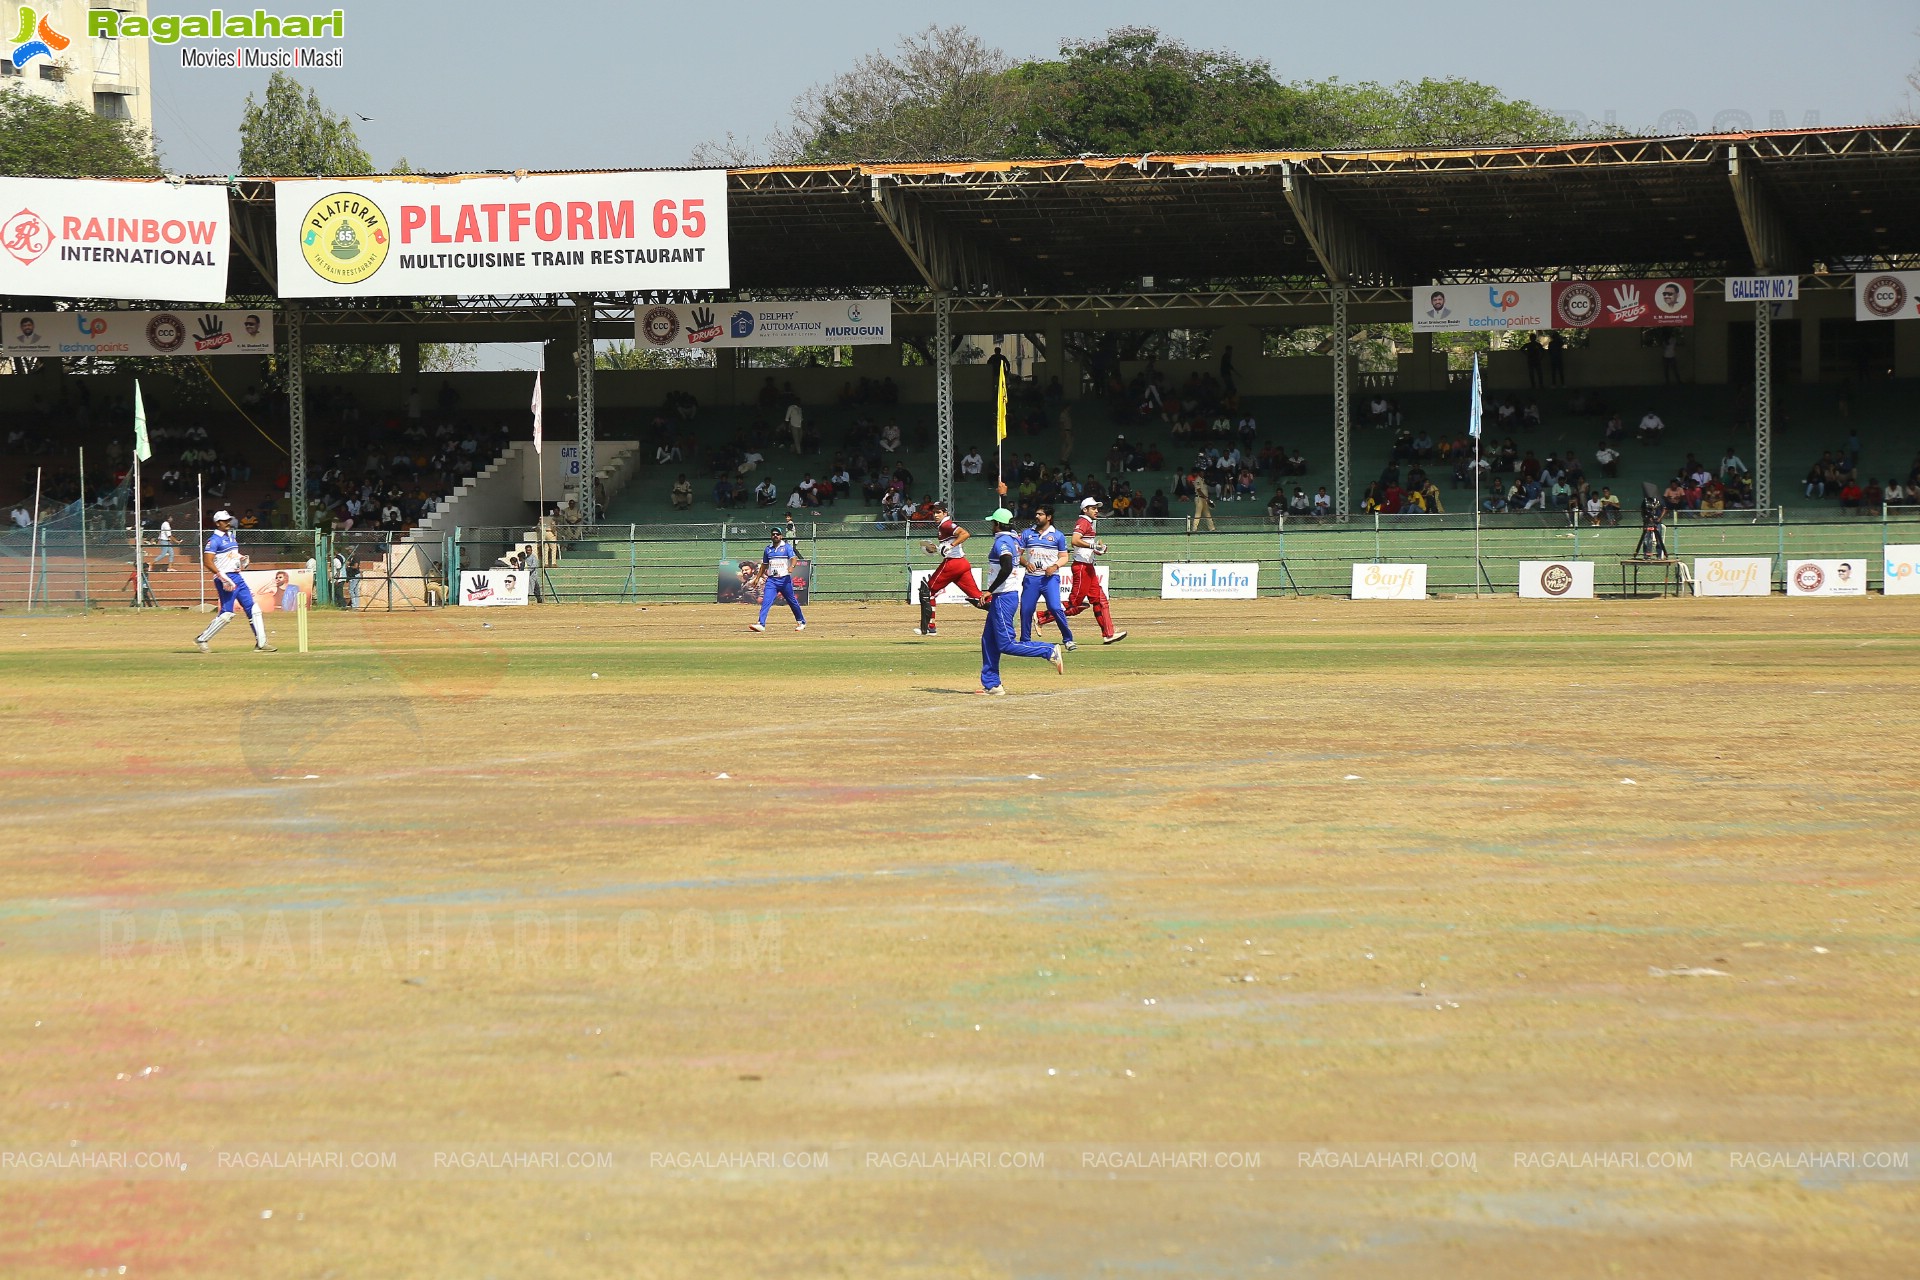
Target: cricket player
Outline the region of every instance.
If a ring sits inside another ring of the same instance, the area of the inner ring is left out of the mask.
[[[921,624],[915,635],[936,635],[936,596],[949,584],[957,585],[971,602],[980,600],[982,594],[963,546],[971,535],[952,518],[948,503],[935,500],[931,509],[937,521],[936,541],[922,543],[923,551],[941,556],[939,568],[923,582],[920,592]]]
[[[1052,507],[1043,503],[1034,508],[1033,527],[1018,536],[1025,576],[1021,585],[1020,634],[1022,641],[1030,640],[1036,607],[1044,599],[1052,616],[1058,619],[1064,648],[1070,651],[1076,647],[1071,627],[1062,615],[1059,572],[1068,562],[1069,545],[1066,536],[1052,523]]]
[[[1014,615],[1022,594],[1013,584],[1013,569],[1021,551],[1020,537],[1012,532],[1013,514],[1002,506],[988,516],[995,529],[991,560],[997,573],[986,593],[971,603],[987,612],[981,644],[983,658],[980,695],[1006,696],[999,672],[1002,655],[1041,658],[1049,660],[1058,672],[1064,674],[1064,650],[1060,646],[1015,639]]]
[[[240,552],[233,532],[234,518],[228,510],[220,509],[211,518],[216,531],[207,541],[203,554],[203,565],[214,577],[219,599],[219,610],[209,625],[194,641],[200,653],[210,653],[209,642],[231,619],[236,601],[246,613],[254,635],[256,652],[277,652],[267,641],[263,614],[240,572],[250,564],[249,558]]]
[[[776,525],[770,528],[770,542],[762,554],[762,602],[758,621],[749,628],[755,632],[764,632],[769,611],[776,599],[784,599],[796,620],[795,631],[805,631],[806,622],[792,586],[791,564],[794,557],[784,526]]]
[[[1107,545],[1097,539],[1095,525],[1100,513],[1100,499],[1088,496],[1081,503],[1081,513],[1070,537],[1071,583],[1066,595],[1064,616],[1077,616],[1090,605],[1103,635],[1102,643],[1108,645],[1124,640],[1128,632],[1115,630],[1107,594],[1099,579],[1095,566],[1096,557],[1107,553]],[[1052,621],[1052,616],[1042,609],[1036,619],[1037,625],[1046,626]]]

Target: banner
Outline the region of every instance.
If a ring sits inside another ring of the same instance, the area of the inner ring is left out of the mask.
[[[1669,278],[1556,282],[1553,287],[1552,328],[1637,328],[1691,326],[1694,322],[1695,280]]]
[[[1883,593],[1887,595],[1920,595],[1920,545],[1887,545],[1884,550],[1884,562]]]
[[[664,305],[635,308],[636,344],[658,348],[724,348],[857,345],[889,345],[893,340],[890,298],[817,302],[744,302],[697,305]]]
[[[1920,318],[1920,271],[1861,272],[1855,276],[1855,320],[1860,321]]]
[[[748,603],[756,608],[762,602],[762,561],[752,561],[720,560],[716,599],[718,603]],[[796,558],[789,563],[795,597],[803,607],[808,603],[813,575],[811,560]]]
[[[227,298],[230,230],[225,184],[190,186],[165,182],[0,177],[0,295],[127,300],[218,302]]]
[[[1790,596],[1865,596],[1867,588],[1866,560],[1862,559],[1824,559],[1820,560],[1790,560],[1787,567],[1786,594]]]
[[[730,285],[725,171],[702,170],[593,174],[422,178],[292,179],[275,182],[279,294],[283,297],[486,295],[598,291],[723,289]]]
[[[1413,600],[1426,598],[1427,564],[1353,564],[1352,569],[1352,599]]]
[[[1725,298],[1727,302],[1784,302],[1798,300],[1800,278],[1796,275],[1788,276],[1761,276],[1729,277],[1724,280]]]
[[[1518,567],[1519,597],[1530,599],[1593,599],[1595,595],[1594,579],[1595,567],[1594,562],[1578,561],[1520,561]]]
[[[1413,288],[1412,321],[1415,332],[1458,332],[1474,330],[1531,330],[1551,327],[1552,286],[1546,282],[1500,284],[1480,283]]]
[[[296,612],[302,605],[312,607],[314,570],[304,568],[284,569],[250,569],[240,573],[262,612]]]
[[[919,594],[924,584],[936,570],[930,569],[910,569],[907,596],[908,603],[919,604]],[[948,583],[935,597],[935,604],[968,604],[968,598],[956,584]],[[971,565],[974,572],[976,585],[983,590],[992,575],[983,576],[979,564]]]
[[[1257,597],[1258,562],[1237,563],[1163,563],[1161,599],[1252,599]]]
[[[1700,557],[1693,561],[1694,595],[1699,596],[1767,596],[1771,594],[1772,559],[1764,557]]]
[[[265,310],[210,310],[202,311],[85,311],[10,313],[0,316],[0,354],[7,356],[271,356],[274,352],[274,312]]]
[[[527,606],[534,570],[530,568],[524,570],[494,568],[483,570],[467,570],[461,572],[459,605],[485,607],[510,606]]]

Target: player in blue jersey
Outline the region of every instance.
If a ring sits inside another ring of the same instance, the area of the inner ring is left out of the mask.
[[[758,621],[750,626],[751,631],[763,632],[770,609],[776,599],[784,599],[796,620],[795,631],[805,631],[806,621],[794,592],[791,575],[791,564],[795,556],[783,527],[774,525],[770,531],[771,539],[762,556],[762,603]]]
[[[1001,657],[1005,655],[1039,658],[1050,661],[1058,672],[1064,673],[1064,649],[1060,646],[1015,639],[1014,616],[1020,601],[1020,590],[1014,584],[1013,571],[1020,554],[1020,538],[1012,532],[1013,514],[1004,507],[995,510],[988,518],[995,529],[989,571],[994,575],[984,596],[973,603],[988,612],[981,643],[983,659],[980,694],[994,696],[1005,696],[999,671]]]
[[[1044,597],[1050,616],[1058,621],[1065,650],[1075,649],[1074,637],[1062,606],[1059,573],[1069,562],[1069,543],[1066,535],[1053,525],[1051,505],[1042,504],[1035,508],[1032,528],[1018,535],[1024,577],[1020,591],[1020,637],[1023,642],[1031,640],[1036,607]]]
[[[194,641],[200,653],[210,652],[209,642],[231,619],[236,601],[245,612],[254,634],[256,652],[276,652],[267,640],[263,615],[241,573],[249,563],[249,558],[240,553],[233,531],[234,518],[228,510],[220,509],[213,516],[215,532],[208,540],[203,551],[203,566],[213,575],[219,598],[219,611],[209,625]]]

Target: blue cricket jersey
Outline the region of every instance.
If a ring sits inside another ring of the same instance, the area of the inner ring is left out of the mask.
[[[1011,531],[1003,531],[996,534],[991,551],[991,565],[989,569],[989,581],[998,574],[1001,556],[1012,556],[1017,566],[1020,557],[1021,539]],[[1008,594],[1018,592],[1018,577],[1010,572],[996,594]]]
[[[1056,526],[1048,528],[1044,533],[1031,529],[1022,532],[1019,537],[1019,544],[1023,552],[1036,548],[1043,548],[1059,553],[1056,559],[1064,560],[1069,550],[1069,543],[1066,535]],[[1024,563],[1024,556],[1023,563],[1030,573],[1038,573],[1033,564]]]
[[[213,555],[216,571],[230,575],[239,572],[241,566],[237,540],[233,535],[216,531],[207,541],[205,550]]]
[[[790,544],[784,541],[770,545],[764,550],[762,559],[766,569],[765,577],[769,580],[790,578],[791,572],[791,563],[796,557]]]

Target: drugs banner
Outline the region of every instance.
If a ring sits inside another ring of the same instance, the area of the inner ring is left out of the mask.
[[[730,285],[725,171],[704,170],[560,175],[286,180],[275,183],[280,295],[284,297],[487,295],[590,291],[723,289]]]
[[[1920,318],[1920,271],[1859,272],[1855,277],[1855,317],[1856,321],[1907,319]]]
[[[1390,564],[1366,563],[1352,565],[1352,599],[1412,600],[1425,599],[1427,595],[1427,564]]]
[[[1694,324],[1695,280],[1668,278],[1554,282],[1552,328],[1644,328],[1690,326]]]
[[[8,313],[0,317],[0,354],[25,357],[98,356],[271,356],[274,352],[273,312],[262,310],[87,311]]]
[[[226,187],[175,185],[164,181],[0,178],[0,295],[155,301],[219,302],[227,297],[230,234]]]
[[[664,305],[636,308],[636,344],[657,348],[721,348],[868,345],[887,345],[893,341],[890,298],[815,302],[745,302],[693,305]]]
[[[1519,597],[1531,599],[1593,599],[1595,595],[1595,566],[1593,562],[1577,561],[1520,561],[1518,567]]]
[[[1483,282],[1457,285],[1436,285],[1426,289],[1413,289],[1412,322],[1415,332],[1458,332],[1478,330],[1534,330],[1552,327],[1553,286],[1547,282],[1505,283]]]
[[[460,576],[460,605],[484,607],[528,606],[533,570],[495,569],[463,571]]]

